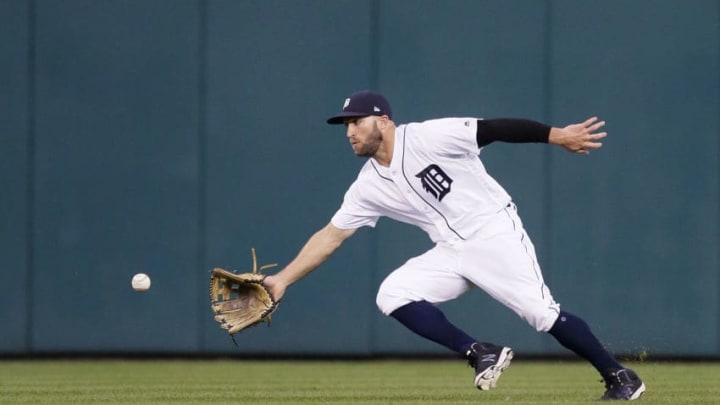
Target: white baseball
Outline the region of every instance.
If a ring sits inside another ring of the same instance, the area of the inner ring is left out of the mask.
[[[136,291],[147,291],[151,285],[151,281],[148,275],[143,273],[139,273],[134,275],[131,282],[132,288]]]

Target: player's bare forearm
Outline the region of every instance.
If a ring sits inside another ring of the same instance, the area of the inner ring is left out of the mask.
[[[583,122],[569,125],[563,128],[555,127],[551,128],[548,140],[548,143],[558,145],[571,152],[584,154],[588,155],[591,150],[599,149],[603,145],[599,140],[607,136],[607,132],[596,132],[605,125],[605,121],[598,121],[598,117],[592,117]]]
[[[318,231],[308,240],[295,259],[288,264],[284,269],[277,273],[266,278],[266,284],[270,289],[275,299],[278,300],[284,295],[286,288],[307,275],[323,263],[341,246],[343,242],[356,231],[353,229],[347,230],[339,229],[330,223]]]

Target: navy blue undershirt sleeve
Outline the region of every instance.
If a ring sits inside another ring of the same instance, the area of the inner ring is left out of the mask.
[[[514,143],[548,143],[551,126],[534,121],[525,119],[490,119],[486,120],[478,120],[477,127],[477,143],[479,147],[485,146],[495,141]]]

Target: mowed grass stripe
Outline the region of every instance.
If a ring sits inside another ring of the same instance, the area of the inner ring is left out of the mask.
[[[472,387],[473,372],[460,361],[433,360],[429,361],[258,361],[232,360],[212,361],[150,360],[130,361],[109,360],[71,361],[38,360],[34,361],[0,361],[0,404],[7,404],[256,404],[529,404],[573,404],[594,402],[603,392],[604,387],[593,369],[583,362],[564,362],[514,361],[493,391],[481,392]],[[647,362],[630,364],[645,380],[649,390],[641,402],[649,404],[706,404],[720,403],[720,363],[697,363]]]

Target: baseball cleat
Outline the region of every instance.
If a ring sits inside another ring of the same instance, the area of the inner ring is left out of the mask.
[[[621,369],[609,370],[602,375],[606,386],[606,391],[600,400],[634,400],[638,399],[642,396],[646,389],[645,385],[635,372],[629,369]]]
[[[469,365],[474,368],[476,373],[474,381],[475,386],[480,390],[489,390],[496,387],[498,380],[505,369],[509,366],[514,354],[510,347],[497,346],[487,343],[476,343],[472,344],[465,354]]]

